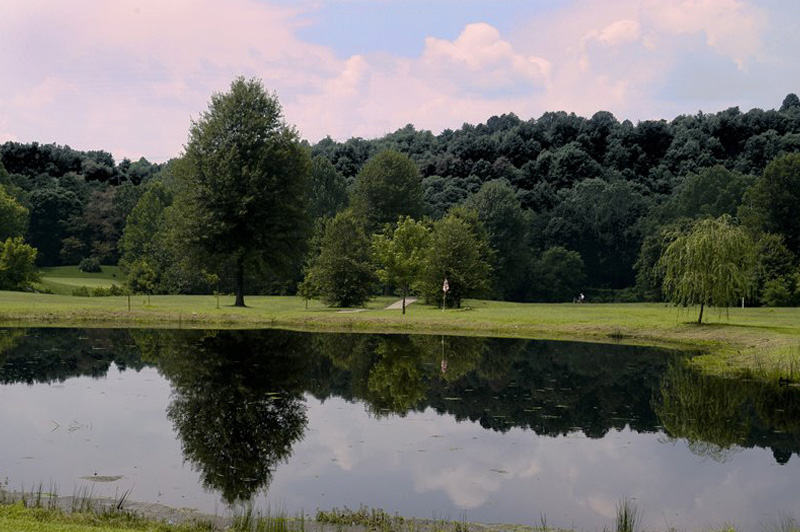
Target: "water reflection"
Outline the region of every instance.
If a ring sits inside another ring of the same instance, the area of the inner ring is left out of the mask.
[[[282,331],[217,331],[32,330],[0,329],[0,383],[60,383],[77,376],[102,377],[111,365],[127,371],[153,367],[170,383],[171,395],[163,407],[182,448],[183,457],[199,475],[201,483],[228,502],[243,501],[267,490],[283,465],[305,438],[319,437],[309,427],[309,402],[319,411],[316,401],[359,403],[377,421],[407,416],[420,426],[420,419],[432,412],[483,427],[493,439],[527,432],[546,437],[547,457],[536,457],[540,466],[532,467],[528,455],[519,458],[519,471],[491,466],[481,488],[499,489],[499,479],[533,482],[548,465],[557,463],[551,448],[579,434],[595,440],[613,434],[618,441],[630,432],[686,442],[694,453],[723,463],[740,450],[753,447],[770,449],[777,464],[785,464],[800,451],[800,397],[797,388],[703,377],[687,369],[681,356],[661,350],[622,346],[484,338],[394,335],[312,334]],[[452,468],[427,477],[425,486],[452,491],[476,490],[458,476],[459,453],[442,448]],[[470,491],[452,499],[473,505],[483,499]],[[621,462],[608,468],[633,466],[623,452]],[[598,479],[578,482],[593,485]]]
[[[226,502],[231,503],[250,500],[259,490],[268,488],[274,468],[291,455],[292,447],[302,436],[308,421],[302,399],[305,353],[303,344],[295,334],[232,331],[194,332],[180,334],[134,331],[133,335],[148,359],[156,361],[160,371],[173,385],[172,400],[167,410],[168,416],[181,440],[184,457],[200,472],[204,486],[218,491]]]
[[[759,447],[770,448],[777,463],[786,464],[794,453],[800,452],[800,395],[797,388],[776,383],[768,383],[703,376],[690,370],[684,365],[671,365],[662,380],[658,396],[654,403],[654,408],[669,437],[688,440],[692,451],[699,455],[712,458],[717,461],[725,461],[741,449]]]

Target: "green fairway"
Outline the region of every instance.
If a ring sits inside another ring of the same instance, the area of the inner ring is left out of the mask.
[[[54,294],[65,295],[72,295],[73,290],[85,286],[90,290],[99,287],[109,287],[115,284],[122,286],[124,279],[118,266],[102,266],[102,271],[95,273],[86,273],[79,270],[77,266],[41,268],[41,280],[36,287],[43,291],[49,291]]]
[[[770,377],[795,372],[800,365],[800,308],[734,308],[725,313],[709,312],[707,324],[695,325],[696,311],[684,311],[662,304],[530,304],[475,300],[466,301],[465,308],[447,310],[419,303],[409,307],[404,317],[399,310],[383,310],[396,299],[385,297],[372,299],[362,310],[328,308],[319,301],[310,301],[307,308],[303,298],[287,296],[247,296],[247,308],[232,307],[233,296],[223,296],[218,300],[213,296],[152,296],[80,297],[0,291],[0,324],[14,326],[147,327],[259,328],[270,327],[328,331],[390,332],[503,336],[662,345],[698,351],[704,355],[695,358],[695,363],[712,373]]]

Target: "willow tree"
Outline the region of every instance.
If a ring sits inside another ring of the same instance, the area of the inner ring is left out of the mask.
[[[305,199],[308,176],[310,171],[310,158],[295,129],[284,122],[281,107],[276,96],[267,92],[259,80],[246,80],[240,77],[233,81],[229,92],[213,94],[208,110],[190,127],[189,140],[178,168],[179,185],[174,207],[179,211],[177,230],[188,251],[205,266],[229,261],[233,263],[235,275],[236,306],[244,306],[244,282],[246,265],[255,266],[272,273],[290,269],[302,252],[306,240],[307,218]]]
[[[753,240],[745,230],[734,224],[730,216],[724,215],[715,219],[703,219],[696,222],[688,232],[678,234],[663,252],[658,265],[663,273],[663,291],[667,299],[677,305],[686,307],[697,305],[701,306],[697,323],[701,325],[705,306],[730,307],[752,292],[753,271],[756,263]]]

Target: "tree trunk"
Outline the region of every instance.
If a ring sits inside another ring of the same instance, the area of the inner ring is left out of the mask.
[[[235,284],[236,297],[234,307],[245,307],[244,298],[244,260],[243,256],[239,256],[236,263]]]
[[[700,313],[699,316],[698,321],[698,325],[701,325],[702,323],[702,319],[704,307],[704,303],[701,303]]]
[[[403,290],[402,301],[402,314],[405,315],[406,307],[406,292],[407,291]]]

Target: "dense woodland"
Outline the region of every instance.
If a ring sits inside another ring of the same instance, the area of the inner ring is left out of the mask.
[[[231,291],[246,277],[248,293],[299,293],[344,306],[357,304],[376,293],[421,294],[434,301],[441,295],[441,272],[452,277],[453,305],[471,296],[520,301],[569,301],[582,291],[590,301],[662,300],[659,258],[672,237],[700,219],[728,215],[754,239],[758,260],[748,304],[800,305],[800,98],[790,93],[776,110],[731,108],[717,113],[679,116],[670,121],[621,122],[604,110],[588,118],[555,111],[527,121],[510,113],[436,135],[409,125],[379,139],[323,140],[311,146],[289,127],[284,136],[297,139],[308,162],[285,167],[285,176],[308,175],[288,184],[294,192],[280,201],[250,193],[249,218],[281,219],[288,203],[296,210],[284,219],[299,221],[277,229],[285,238],[271,240],[255,230],[258,245],[276,255],[289,237],[297,244],[282,262],[213,254],[220,242],[202,241],[198,227],[214,227],[215,220],[198,218],[188,225],[187,206],[208,191],[181,177],[204,168],[194,152],[202,154],[205,131],[194,123],[186,153],[165,164],[115,159],[105,151],[80,152],[65,146],[7,142],[0,147],[0,247],[0,289],[20,289],[32,279],[11,273],[13,260],[34,255],[37,266],[121,264],[133,291],[152,293]],[[426,250],[416,271],[391,266],[392,245],[405,242],[408,250]],[[193,239],[207,260],[177,251],[181,243]],[[334,286],[343,271],[355,272],[350,287]],[[269,108],[278,121],[281,111]]]

